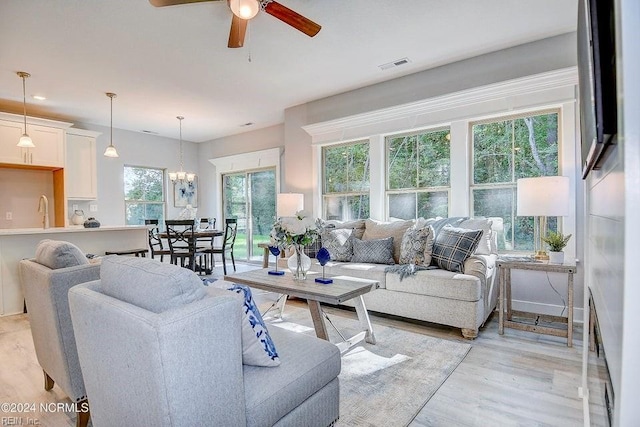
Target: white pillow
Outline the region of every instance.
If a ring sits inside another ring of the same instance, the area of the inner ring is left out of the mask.
[[[280,361],[274,343],[270,336],[266,326],[256,305],[252,297],[250,288],[247,286],[221,281],[211,281],[208,279],[203,279],[203,283],[211,288],[222,289],[228,290],[239,294],[244,297],[242,327],[243,364],[247,365],[269,367],[280,366]]]

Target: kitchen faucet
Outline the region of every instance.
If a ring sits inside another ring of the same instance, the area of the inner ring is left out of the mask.
[[[46,196],[45,195],[41,195],[39,201],[38,212],[43,214],[42,222],[43,226],[44,229],[49,228],[49,219],[48,204],[48,200]]]

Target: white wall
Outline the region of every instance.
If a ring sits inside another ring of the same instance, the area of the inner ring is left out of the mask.
[[[97,139],[96,147],[97,165],[98,200],[89,202],[73,201],[79,208],[84,210],[85,217],[94,216],[105,226],[125,225],[125,211],[123,173],[124,165],[153,167],[173,171],[179,169],[179,140],[157,136],[140,132],[134,132],[113,128],[113,143],[119,154],[119,158],[110,158],[103,156],[104,151],[109,144],[110,131],[108,127],[77,123],[74,128],[97,131],[102,133]],[[184,170],[198,173],[198,149],[197,144],[189,142],[183,140],[183,146]],[[165,186],[167,201],[166,218],[175,218],[183,208],[174,208],[173,203],[173,186],[168,180],[167,175]],[[203,198],[202,193],[207,191],[199,181],[199,202]],[[97,212],[90,212],[89,204],[95,204],[99,207]],[[74,213],[69,207],[69,216]]]

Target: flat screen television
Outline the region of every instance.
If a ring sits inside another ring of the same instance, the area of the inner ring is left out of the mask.
[[[608,146],[614,143],[617,130],[616,50],[615,45],[615,27],[614,0],[579,0],[578,17],[578,60],[581,130],[582,168],[584,179],[592,169],[598,169]]]

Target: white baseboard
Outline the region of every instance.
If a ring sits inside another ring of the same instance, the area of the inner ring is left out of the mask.
[[[541,314],[560,316],[564,306],[526,301],[512,300],[512,308],[515,310],[523,311]],[[581,308],[574,308],[574,323],[583,323],[584,315],[584,310]],[[565,309],[564,317],[567,314]]]

